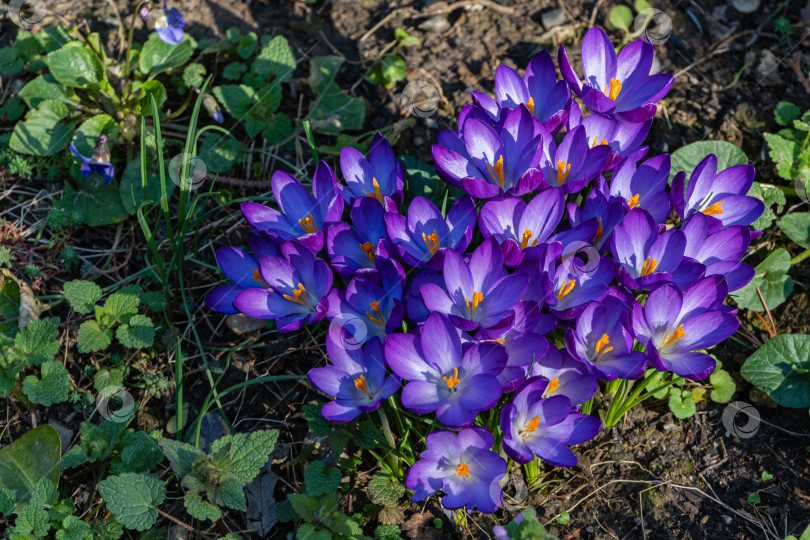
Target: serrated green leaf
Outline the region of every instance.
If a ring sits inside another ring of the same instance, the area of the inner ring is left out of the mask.
[[[27,503],[33,491],[42,479],[47,478],[54,484],[58,484],[59,472],[56,466],[59,461],[61,453],[61,440],[55,429],[48,425],[42,425],[27,432],[4,448],[0,449],[0,488],[6,488],[15,494],[16,499],[19,504]]]
[[[786,126],[790,124],[790,122],[800,117],[801,111],[797,105],[787,101],[779,101],[774,110],[774,118],[777,124],[782,126]]]
[[[41,380],[32,375],[27,376],[23,381],[23,391],[32,402],[47,406],[67,401],[71,384],[68,371],[62,363],[57,361],[47,361],[42,364],[41,369]]]
[[[781,230],[793,241],[797,244],[806,249],[810,249],[810,213],[793,213],[784,216],[779,220],[778,225]]]
[[[128,320],[127,316],[137,313],[137,311],[140,301],[138,294],[134,294],[129,292],[118,292],[113,294],[108,298],[103,307],[104,313],[116,318],[124,322]]]
[[[141,315],[133,315],[130,319],[128,324],[124,324],[119,327],[116,333],[116,337],[122,345],[128,348],[142,348],[149,347],[153,344],[155,333],[154,324],[148,317]]]
[[[383,524],[376,527],[374,531],[374,538],[380,540],[401,540],[400,533],[401,531],[398,525],[392,524],[387,525]]]
[[[764,185],[754,182],[749,190],[748,195],[755,197],[763,201],[765,208],[762,215],[750,226],[756,230],[764,230],[771,226],[777,214],[781,212],[786,202],[784,192],[774,186]],[[771,207],[776,205],[775,210]]]
[[[280,82],[289,78],[295,70],[296,65],[292,50],[289,45],[288,41],[282,36],[276,36],[266,45],[262,49],[252,65],[251,70],[265,79],[274,76],[274,83]]]
[[[161,313],[166,304],[166,295],[161,291],[150,291],[142,294],[141,297],[141,303],[147,307],[151,312]]]
[[[209,502],[203,500],[201,496],[198,492],[188,491],[184,498],[184,503],[190,515],[200,520],[209,520],[216,521],[221,517],[222,513],[217,506]]]
[[[110,345],[112,337],[112,330],[108,329],[102,329],[97,321],[93,320],[83,322],[80,326],[77,337],[77,346],[78,352],[84,354],[97,351],[104,350]]]
[[[790,268],[790,256],[786,250],[779,248],[771,253],[765,260],[755,267],[755,275],[751,282],[744,287],[734,293],[735,302],[745,308],[761,312],[765,309],[755,287],[759,287],[765,301],[771,310],[782,304],[793,291],[793,280],[786,274]]]
[[[94,388],[96,392],[101,392],[108,387],[121,387],[123,384],[123,380],[124,374],[122,369],[118,368],[103,368],[94,375]]]
[[[365,101],[361,98],[353,98],[346,94],[335,81],[339,69],[342,63],[342,58],[335,56],[323,56],[310,59],[310,68],[309,83],[313,92],[317,95],[317,99],[312,101],[309,114],[312,121],[313,127],[324,133],[335,135],[342,131],[361,129],[365,119]]]
[[[243,486],[253,480],[268,460],[275,447],[275,443],[280,433],[276,430],[260,430],[249,434],[241,433],[232,436],[229,450],[230,462],[229,473],[235,477]],[[212,454],[222,447],[217,440],[212,447]]]
[[[42,478],[32,492],[29,504],[37,506],[52,506],[56,504],[58,500],[58,491],[56,485],[48,478]]]
[[[12,491],[5,487],[0,487],[0,513],[4,516],[9,516],[13,511],[16,505],[16,499]]]
[[[404,495],[405,491],[405,487],[403,486],[386,471],[380,470],[372,476],[368,485],[369,493],[372,501],[377,504],[383,504],[396,501]]]
[[[26,535],[30,534],[36,537],[42,537],[46,536],[50,528],[47,511],[42,507],[34,505],[25,505],[20,510],[15,521],[14,532],[18,535]]]
[[[329,421],[324,418],[321,413],[322,405],[314,404],[305,404],[302,408],[309,428],[312,430],[315,437],[326,437],[332,432],[332,426]]]
[[[219,485],[211,487],[207,490],[208,496],[214,503],[244,512],[246,511],[246,501],[243,489],[243,484],[234,478],[225,478]]]
[[[59,469],[64,470],[78,467],[90,461],[85,449],[81,446],[74,446],[63,456],[59,463]]]
[[[65,297],[70,304],[72,309],[77,312],[82,314],[91,313],[94,309],[94,304],[101,299],[102,293],[101,288],[96,284],[92,282],[84,280],[74,280],[65,284]]]
[[[142,74],[156,74],[185,64],[190,58],[193,52],[193,49],[190,36],[185,35],[182,41],[175,45],[171,45],[162,41],[154,31],[144,44],[139,57],[139,68]]]
[[[55,536],[57,540],[93,540],[93,533],[91,527],[77,516],[70,515],[64,518],[62,522],[62,528],[56,532]]]
[[[202,64],[196,63],[190,63],[184,68],[183,75],[183,83],[190,88],[199,88],[203,85],[206,72],[206,68]]]
[[[243,35],[237,44],[236,52],[243,59],[247,60],[252,56],[255,49],[258,44],[258,39],[256,33],[251,31],[247,34]]]
[[[160,438],[160,444],[172,468],[179,478],[183,478],[190,473],[194,462],[198,457],[203,455],[202,451],[189,444],[172,439],[164,438]]]
[[[53,359],[59,349],[58,330],[59,318],[55,317],[40,319],[31,322],[16,335],[14,345],[17,352],[21,355],[23,360],[32,365],[39,365],[46,361]]]
[[[338,468],[327,468],[323,461],[315,461],[308,466],[304,473],[304,483],[307,494],[314,496],[324,495],[330,492],[337,490],[341,482],[342,474]]]
[[[230,81],[238,81],[247,70],[247,66],[243,63],[235,61],[226,65],[223,71],[223,79]]]
[[[127,430],[122,439],[119,445],[121,449],[119,455],[115,458],[111,464],[111,469],[114,473],[127,472],[147,472],[153,469],[162,460],[165,455],[155,440],[146,433],[142,431]]]
[[[741,370],[743,378],[767,394],[780,405],[785,407],[804,408],[810,406],[810,335],[798,334],[780,334],[770,339],[745,361]]]
[[[158,514],[156,508],[166,499],[166,486],[158,477],[148,474],[124,473],[119,475],[111,476],[102,481],[98,485],[98,489],[108,508],[116,520],[127,528],[142,531],[152,527],[156,521]]]
[[[800,152],[800,146],[795,142],[784,138],[776,134],[766,133],[764,135],[769,148],[769,155],[776,165],[778,175],[787,180],[794,180],[798,173],[796,166]]]

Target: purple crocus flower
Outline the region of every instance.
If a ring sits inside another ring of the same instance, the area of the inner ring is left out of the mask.
[[[592,237],[586,240],[599,250],[609,243],[614,227],[620,223],[628,213],[623,200],[605,195],[598,185],[600,180],[605,183],[600,176],[595,186],[584,203],[581,207],[573,203],[566,205],[570,224],[574,227],[579,227],[590,221],[595,219],[598,225]]]
[[[420,328],[419,335],[408,333],[398,333],[389,335],[385,343],[385,359],[394,372],[408,382],[403,389],[401,399],[403,406],[408,410],[421,414],[426,414],[435,411],[438,420],[450,429],[459,429],[472,425],[479,411],[489,409],[497,403],[503,392],[497,378],[507,363],[507,354],[503,346],[494,342],[479,343],[464,350],[458,331],[449,320],[439,313],[432,313]]]
[[[422,300],[420,290],[423,284],[432,283],[440,287],[444,287],[444,280],[440,273],[428,270],[424,270],[417,273],[410,281],[407,293],[403,300],[405,307],[408,321],[416,325],[420,324],[427,320],[430,312]]]
[[[516,304],[526,291],[528,279],[524,274],[508,275],[503,266],[503,257],[500,246],[493,237],[483,242],[473,253],[467,263],[462,256],[451,250],[445,254],[443,269],[444,288],[431,283],[424,284],[420,290],[422,298],[429,311],[446,314],[458,328],[468,331],[478,328],[490,328],[510,325],[515,317],[511,308]]]
[[[668,183],[670,168],[670,157],[667,153],[652,158],[639,165],[631,160],[625,160],[613,174],[610,187],[610,195],[624,200],[630,209],[641,208],[647,211],[656,223],[663,223],[669,216],[671,209],[669,195],[665,190]]]
[[[701,280],[682,292],[675,284],[665,283],[650,292],[643,307],[637,302],[633,314],[633,327],[637,340],[646,347],[647,355],[654,367],[660,371],[671,371],[682,377],[698,380],[708,377],[715,368],[716,362],[711,356],[700,351],[718,344],[731,336],[739,328],[736,312],[722,305],[728,291],[724,278],[720,276],[712,276]]]
[[[571,402],[564,396],[560,395],[544,398],[550,381],[540,378],[528,384],[515,394],[513,403],[504,405],[500,419],[501,429],[504,434],[502,445],[507,455],[519,463],[527,463],[533,460],[535,456],[555,466],[568,467],[576,465],[577,459],[568,446],[580,444],[594,438],[601,428],[601,422],[593,416],[577,413],[571,413]]]
[[[595,393],[598,387],[597,379],[588,370],[584,364],[570,355],[566,349],[561,350],[552,345],[547,350],[545,354],[534,359],[529,370],[529,378],[525,384],[529,384],[538,378],[545,378],[548,382],[541,397],[564,396],[569,400],[572,406],[580,405],[588,401]]]
[[[381,261],[391,257],[393,248],[387,240],[387,236],[384,217],[386,212],[383,207],[370,197],[357,198],[350,212],[351,224],[341,221],[329,227],[326,240],[326,248],[333,268],[339,272],[342,277],[349,279],[360,269],[375,269]]]
[[[685,173],[680,173],[673,178],[671,191],[673,205],[679,216],[683,219],[697,212],[712,216],[720,220],[724,227],[736,225],[750,225],[764,212],[764,204],[761,200],[746,195],[752,184],[755,176],[754,166],[748,165],[739,165],[727,168],[721,172],[717,173],[717,158],[712,154],[703,159],[695,168],[687,185],[685,185]]]
[[[512,267],[519,265],[525,257],[525,250],[547,240],[559,223],[564,211],[564,194],[560,188],[552,188],[543,191],[537,195],[527,204],[522,199],[515,197],[507,197],[494,199],[485,203],[479,215],[479,225],[485,240],[493,236],[501,246],[505,265]]]
[[[326,313],[327,303],[327,294],[331,289],[333,277],[331,269],[327,263],[319,259],[304,245],[296,241],[288,241],[281,245],[281,256],[266,256],[259,259],[259,275],[268,288],[248,288],[237,295],[233,303],[237,310],[251,317],[259,319],[274,319],[280,332],[289,332],[299,329],[305,323],[314,324],[322,320]]]
[[[490,449],[494,444],[494,437],[489,431],[479,426],[461,430],[458,434],[445,431],[435,431],[426,437],[427,450],[421,454],[421,459],[408,470],[405,485],[408,489],[414,491],[412,502],[421,501],[441,489],[446,494],[442,499],[442,505],[450,511],[464,507],[471,511],[476,508],[482,513],[494,513],[503,500],[503,492],[499,482],[506,474],[507,468],[506,461]]]
[[[514,109],[524,104],[535,118],[551,133],[558,131],[566,122],[572,102],[570,89],[565,81],[557,81],[556,68],[548,51],[542,50],[531,59],[523,78],[511,67],[503,65],[498,66],[495,78],[495,99],[479,92],[472,92],[472,97],[476,104],[487,112],[496,121],[500,119],[501,109]]]
[[[343,210],[343,200],[337,189],[337,183],[333,172],[326,162],[321,161],[316,168],[312,183],[312,196],[301,183],[288,173],[276,170],[272,178],[272,192],[281,212],[253,202],[242,203],[241,208],[248,222],[255,228],[266,233],[280,243],[295,238],[316,253],[322,249],[324,244],[324,231],[327,225],[340,220]]]
[[[650,289],[653,285],[665,281],[671,281],[683,289],[692,283],[701,275],[705,268],[698,262],[685,256],[686,238],[682,231],[673,229],[659,234],[659,227],[649,213],[642,209],[636,208],[629,212],[624,220],[614,229],[612,239],[612,251],[616,259],[617,278],[622,284],[631,289]]]
[[[561,253],[562,262],[555,265],[549,276],[551,280],[551,292],[546,300],[555,315],[560,318],[569,319],[578,315],[584,305],[592,301],[600,299],[607,293],[609,283],[614,279],[614,270],[612,261],[606,257],[599,256],[595,253],[589,254],[586,261],[581,260],[578,254],[582,251],[576,242],[567,247],[570,251]]]
[[[386,368],[381,340],[375,338],[368,342],[364,348],[354,347],[345,348],[344,340],[334,338],[327,334],[326,347],[331,365],[311,369],[308,373],[309,378],[318,389],[336,399],[325,404],[321,413],[328,421],[343,423],[356,418],[359,414],[374,411],[379,407],[381,402],[394,394],[400,386],[400,379],[395,375],[386,375]]]
[[[566,193],[574,193],[579,191],[591,180],[601,172],[610,154],[610,147],[606,145],[589,146],[584,127],[578,126],[567,133],[558,147],[552,137],[544,137],[542,141],[542,156],[539,164],[545,184],[554,187],[560,187]]]
[[[94,172],[100,175],[104,178],[104,185],[108,185],[114,177],[115,169],[110,160],[110,152],[107,143],[108,139],[106,135],[101,135],[98,140],[90,158],[81,155],[74,144],[69,145],[69,150],[78,158],[82,161],[81,170],[82,176],[87,177],[91,176]]]
[[[649,74],[653,63],[654,51],[652,43],[645,39],[639,39],[623,48],[617,57],[614,47],[607,35],[601,29],[594,27],[587,32],[582,42],[581,57],[584,75],[583,80],[575,73],[570,63],[564,45],[559,48],[558,59],[561,74],[576,94],[580,96],[591,111],[603,114],[613,114],[617,119],[628,122],[642,122],[654,116],[656,109],[656,103],[666,95],[673,82],[673,76],[668,74]]]
[[[446,129],[438,134],[438,143],[432,149],[437,171],[442,179],[450,185],[461,188],[474,198],[485,199],[501,194],[514,195],[523,195],[537,188],[543,179],[538,168],[540,140],[551,139],[550,133],[535,119],[524,104],[503,114],[503,119],[493,126],[487,117],[483,120],[473,114],[467,116],[461,124],[459,134]]]
[[[613,296],[607,296],[600,302],[593,302],[584,309],[576,321],[576,328],[567,328],[565,335],[566,350],[585,365],[592,374],[602,380],[610,381],[618,377],[624,379],[635,379],[642,375],[646,367],[647,361],[645,353],[633,351],[634,339],[630,331],[630,308],[621,300]]]
[[[352,205],[355,200],[366,196],[374,198],[390,212],[396,212],[396,205],[401,203],[403,198],[404,178],[404,167],[396,158],[391,146],[381,133],[377,133],[373,138],[369,152],[368,159],[359,151],[350,147],[344,147],[341,151],[340,158],[341,170],[347,186],[339,185],[343,197]]]
[[[470,197],[461,197],[450,209],[445,220],[437,207],[429,200],[418,195],[413,200],[408,209],[407,217],[396,213],[386,213],[385,218],[386,229],[390,239],[394,244],[405,263],[413,267],[437,270],[441,268],[445,252],[449,250],[464,251],[471,241],[477,217],[475,202]]]
[[[267,288],[268,286],[261,277],[259,269],[259,259],[267,256],[280,256],[279,247],[261,233],[253,232],[249,239],[249,245],[253,254],[238,248],[229,246],[221,247],[216,250],[217,263],[224,274],[232,283],[217,287],[206,296],[204,301],[209,308],[220,313],[233,314],[240,312],[234,307],[233,303],[239,293],[248,288]]]
[[[641,147],[652,125],[652,119],[637,123],[627,122],[620,122],[608,115],[592,114],[583,118],[579,106],[572,106],[568,122],[569,130],[581,125],[585,128],[587,140],[592,148],[598,145],[607,145],[610,149],[610,155],[603,169],[611,170],[623,160],[628,158],[638,161],[646,155],[648,147]]]
[[[184,36],[183,28],[185,27],[183,15],[175,8],[167,9],[166,0],[163,1],[163,9],[154,9],[150,11],[147,17],[147,22],[150,28],[154,28],[160,39],[170,45],[176,45],[181,42]]]
[[[696,260],[707,267],[704,276],[719,275],[725,276],[730,291],[737,290],[749,283],[756,273],[752,267],[740,261],[749,246],[751,238],[751,230],[748,226],[735,225],[724,228],[722,224],[718,219],[699,212],[691,215],[684,223],[682,227],[686,240],[685,256]]]
[[[404,311],[402,301],[404,282],[404,273],[398,263],[391,259],[386,259],[381,263],[379,271],[358,276],[352,279],[344,290],[334,289],[329,295],[327,315],[333,326],[342,328],[350,332],[358,343],[363,343],[375,337],[385,341],[386,336],[402,325]]]

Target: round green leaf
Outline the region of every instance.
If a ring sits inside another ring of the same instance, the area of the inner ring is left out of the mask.
[[[727,371],[719,369],[711,374],[710,379],[713,389],[711,392],[710,397],[713,401],[720,403],[725,403],[731,400],[736,389],[736,385],[733,379]]]
[[[778,225],[781,230],[793,241],[797,244],[806,249],[810,249],[810,213],[793,213],[784,216],[779,220]]]
[[[144,44],[140,54],[139,63],[139,68],[142,74],[156,74],[185,64],[190,58],[193,52],[192,42],[187,34],[181,42],[176,45],[171,45],[164,42],[158,37],[157,33],[152,33],[146,43]]]
[[[780,248],[773,252],[755,268],[755,275],[751,282],[741,289],[731,294],[735,301],[742,307],[755,311],[761,312],[765,310],[756,288],[758,286],[770,310],[782,304],[793,291],[793,280],[786,274],[790,268],[790,256],[786,250]]]
[[[47,63],[51,73],[58,82],[66,86],[93,89],[100,89],[100,83],[105,80],[105,71],[100,61],[85,44],[79,41],[70,41],[60,49],[52,52],[47,57]]]
[[[74,132],[74,124],[66,122],[61,122],[59,117],[52,111],[39,110],[29,112],[29,117],[23,122],[17,123],[9,141],[9,147],[19,153],[37,156],[53,156],[69,145]]]
[[[780,334],[769,340],[746,360],[741,370],[742,377],[767,394],[780,405],[787,407],[802,408],[810,406],[810,335],[800,334]]]
[[[669,407],[674,416],[679,419],[683,419],[688,418],[694,415],[696,411],[696,406],[694,401],[688,397],[685,398],[678,395],[672,395],[669,400]]]
[[[632,11],[627,5],[617,5],[610,10],[609,17],[609,22],[615,27],[627,31],[632,23],[633,21],[633,16]]]
[[[744,152],[738,147],[726,141],[707,140],[695,142],[682,147],[672,153],[671,160],[670,181],[680,171],[685,171],[688,179],[697,164],[710,154],[716,154],[719,172],[729,167],[747,163],[747,158]]]

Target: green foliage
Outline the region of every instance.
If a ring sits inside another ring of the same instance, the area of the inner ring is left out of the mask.
[[[743,378],[767,394],[782,407],[806,408],[810,406],[810,335],[798,334],[780,334],[770,339],[745,361],[741,370]]]
[[[40,482],[46,480],[56,485],[59,479],[59,472],[56,466],[61,454],[61,443],[59,435],[51,426],[43,425],[27,432],[4,448],[0,449],[0,486],[12,492],[18,504],[27,503]]]
[[[758,287],[769,309],[773,309],[782,304],[793,291],[793,280],[786,274],[790,268],[790,256],[785,249],[779,248],[768,255],[766,259],[755,267],[755,275],[751,282],[736,292],[734,298],[738,305],[751,310],[761,312],[765,310],[757,291]]]
[[[782,178],[789,181],[801,178],[806,185],[810,172],[810,148],[807,144],[810,140],[810,110],[800,116],[800,109],[793,103],[782,101],[777,104],[774,113],[775,120],[778,125],[786,127],[777,133],[765,133],[764,136],[769,150],[769,154],[776,166],[776,173]],[[808,189],[805,184],[804,189]]]
[[[156,476],[144,473],[122,473],[122,474],[109,477],[98,483],[98,490],[106,503],[107,507],[118,523],[130,529],[141,531],[151,528],[155,524],[157,517],[157,508],[166,498],[166,488],[163,482]]]
[[[810,249],[810,213],[805,212],[801,213],[794,213],[783,216],[779,221],[778,226],[791,240],[800,246],[805,249]]]
[[[405,61],[400,55],[389,55],[382,58],[379,63],[375,64],[364,79],[374,85],[382,85],[389,89],[394,87],[397,82],[404,80],[406,74],[407,66]]]
[[[784,192],[777,187],[753,182],[748,194],[750,196],[756,197],[763,201],[765,208],[762,215],[750,226],[756,230],[764,230],[771,226],[778,213],[780,213],[786,203],[786,198]],[[775,204],[776,208],[772,208]]]
[[[67,371],[61,363],[52,362],[59,348],[58,332],[59,318],[54,317],[32,321],[16,334],[14,339],[0,349],[0,396],[6,396],[14,390],[20,396],[22,391],[35,402],[47,405],[67,400],[67,393],[71,385]],[[0,307],[3,311],[16,313],[19,309],[19,288],[11,291],[9,283],[13,280],[5,280],[0,295]],[[21,389],[18,383],[18,377],[28,369],[41,365],[40,378],[30,375],[26,377]]]
[[[670,181],[680,171],[684,171],[687,176],[687,181],[695,167],[708,155],[713,154],[717,157],[717,170],[721,171],[729,167],[747,163],[747,158],[744,152],[738,147],[726,141],[705,140],[692,143],[675,150],[671,156],[671,164]]]
[[[535,508],[530,507],[521,512],[522,519],[519,524],[517,520],[513,520],[503,528],[508,538],[515,540],[556,540],[553,536],[549,535],[537,519]]]
[[[787,101],[779,101],[774,110],[774,118],[777,124],[783,126],[787,126],[801,115],[801,111],[799,107],[792,103]]]
[[[80,442],[72,447],[63,457],[59,463],[60,470],[78,467],[85,464],[108,461],[110,470],[115,473],[132,472],[138,473],[152,471],[163,458],[163,454],[155,439],[143,432],[126,427],[126,422],[118,422],[112,417],[98,425],[83,421],[80,427]]]
[[[623,30],[627,33],[633,21],[633,14],[631,9],[627,5],[618,4],[611,9],[609,13],[609,21],[615,28]]]
[[[86,314],[94,311],[94,304],[100,300],[102,296],[102,292],[100,287],[94,283],[82,280],[74,280],[65,284],[65,297],[73,310],[81,314]]]
[[[371,477],[368,487],[370,497],[373,502],[377,504],[384,504],[398,501],[405,493],[405,487],[394,478],[386,471],[380,470]]]
[[[42,364],[41,369],[41,379],[33,375],[27,376],[23,382],[23,392],[32,402],[48,406],[68,400],[68,393],[71,387],[68,371],[62,363],[57,361],[47,361]]]
[[[401,28],[396,28],[394,32],[394,36],[399,45],[403,47],[419,46],[421,44],[421,40],[415,36],[411,36],[405,29]]]
[[[313,128],[323,133],[335,135],[344,130],[358,130],[362,128],[365,118],[365,104],[363,98],[352,98],[343,91],[335,81],[339,69],[343,60],[335,56],[323,56],[310,59],[311,70],[309,77],[309,84],[311,89],[317,96],[310,106],[309,115],[312,121]]]
[[[323,461],[315,461],[308,466],[304,474],[304,483],[307,493],[313,496],[320,496],[336,490],[340,484],[342,476],[341,471],[337,468],[327,468]]]

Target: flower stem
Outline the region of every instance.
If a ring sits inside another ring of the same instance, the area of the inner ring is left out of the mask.
[[[396,441],[391,430],[389,421],[382,407],[377,408],[380,419],[383,433],[392,449],[396,449],[397,447]],[[389,452],[387,458],[396,477],[401,478],[402,473],[398,457],[393,452]]]
[[[125,67],[123,76],[124,94],[126,96],[129,90],[129,78],[131,58],[132,43],[133,41],[135,21],[142,6],[149,4],[149,0],[138,3],[132,15],[130,26],[128,33],[127,47],[125,53]]]
[[[790,262],[791,266],[798,264],[810,257],[810,249],[809,249],[802,252],[796,256],[791,259]]]

